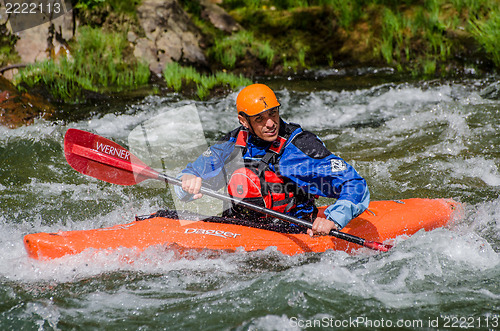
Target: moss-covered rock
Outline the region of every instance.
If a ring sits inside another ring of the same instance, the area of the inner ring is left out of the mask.
[[[0,76],[0,124],[11,128],[15,128],[24,125],[32,124],[34,120],[38,118],[50,119],[55,112],[54,107],[44,99],[38,96],[32,95],[28,93],[20,93],[15,86],[6,79]]]

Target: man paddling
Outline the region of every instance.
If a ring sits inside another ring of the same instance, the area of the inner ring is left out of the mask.
[[[303,129],[297,124],[287,123],[280,118],[279,111],[280,104],[272,90],[264,84],[254,84],[246,87],[238,94],[236,104],[240,126],[227,134],[220,142],[210,148],[181,172],[182,188],[176,186],[176,193],[182,201],[201,198],[200,188],[203,182],[216,190],[226,185],[229,195],[284,213],[313,222],[312,229],[308,229],[309,235],[327,235],[332,229],[341,230],[352,219],[359,215],[368,207],[370,196],[366,182],[355,170],[352,166],[330,152],[316,135]],[[326,218],[318,217],[315,200],[320,196],[338,199],[324,211]],[[244,214],[244,210],[233,205],[226,214]]]

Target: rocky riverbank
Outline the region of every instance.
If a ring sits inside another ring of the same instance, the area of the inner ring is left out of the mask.
[[[187,0],[154,0],[130,1],[88,1],[80,1],[66,14],[40,25],[15,33],[7,33],[8,21],[0,22],[0,26],[6,32],[1,39],[0,70],[5,78],[10,80],[16,85],[2,84],[0,104],[0,123],[13,127],[28,123],[38,116],[49,118],[54,112],[51,103],[64,102],[86,102],[90,94],[106,94],[133,89],[145,84],[153,84],[151,90],[160,93],[181,89],[178,84],[187,84],[186,78],[174,78],[179,82],[176,86],[168,80],[165,70],[172,62],[191,67],[201,75],[212,75],[221,72],[252,78],[268,75],[294,74],[310,68],[356,66],[388,66],[401,73],[424,78],[434,78],[472,72],[478,74],[500,68],[500,57],[494,47],[500,36],[494,29],[500,22],[495,13],[500,13],[500,5],[494,1],[485,1],[474,7],[460,7],[461,1],[406,1],[401,4],[390,1],[309,1],[309,6],[295,6],[293,1],[256,1],[244,6],[239,1]],[[82,46],[84,31],[95,40],[100,38],[99,32],[106,33],[102,47],[98,49],[90,42]],[[244,82],[240,77],[239,81],[214,83],[217,91],[230,88]],[[93,55],[83,68],[76,65],[78,54]],[[84,78],[82,73],[90,71],[106,58],[110,62]],[[25,109],[27,104],[32,105],[27,116],[10,116]],[[181,90],[193,92],[200,83],[195,81]],[[114,49],[119,48],[119,55],[110,50],[110,40],[118,40]],[[27,92],[40,94],[32,99]],[[102,76],[101,81],[91,80],[96,76]],[[37,64],[48,62],[55,64],[41,66]],[[131,73],[126,77],[118,76],[124,73]],[[144,72],[143,66],[147,66],[149,73]],[[44,102],[33,102],[34,98]]]

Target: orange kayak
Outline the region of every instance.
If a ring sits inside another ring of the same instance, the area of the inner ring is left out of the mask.
[[[223,222],[187,220],[151,215],[151,217],[121,225],[105,228],[86,230],[28,234],[24,238],[24,244],[29,256],[36,259],[52,259],[83,252],[88,249],[101,250],[112,250],[120,248],[131,248],[141,251],[156,245],[172,245],[186,249],[200,250],[204,249],[234,251],[241,248],[247,251],[263,250],[274,245],[282,254],[293,255],[308,252],[322,252],[330,249],[351,252],[361,246],[330,236],[321,236],[311,237],[304,233],[283,233],[261,228]],[[392,201],[374,201],[370,203],[369,209],[348,224],[342,231],[357,236],[373,241],[382,242],[404,235],[410,236],[421,229],[430,230],[444,226],[452,220],[460,204],[450,199],[408,199]],[[320,214],[326,207],[320,207]]]

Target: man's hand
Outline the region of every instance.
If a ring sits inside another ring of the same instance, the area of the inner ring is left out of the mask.
[[[337,225],[333,222],[325,218],[321,218],[320,217],[316,218],[313,224],[312,229],[308,229],[307,232],[310,236],[319,235],[328,235],[332,229],[338,230],[338,229]]]
[[[182,189],[186,192],[192,194],[193,194],[193,199],[198,199],[200,198],[204,195],[200,193],[199,192],[202,185],[202,178],[196,176],[191,174],[185,174],[180,178],[182,182]]]

